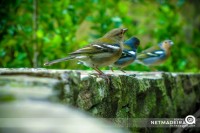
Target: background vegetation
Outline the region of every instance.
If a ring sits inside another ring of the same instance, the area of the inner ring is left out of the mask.
[[[42,68],[44,62],[67,56],[68,53],[73,51],[86,45],[93,40],[101,36],[111,29],[118,27],[127,27],[129,30],[126,35],[126,39],[135,36],[139,38],[141,42],[139,52],[142,50],[158,43],[164,39],[169,39],[173,40],[175,44],[172,50],[172,57],[156,69],[167,71],[200,72],[200,62],[199,58],[200,52],[200,15],[199,0],[175,0],[172,2],[167,2],[167,0],[151,0],[149,1],[141,0],[61,0],[7,0],[0,0],[0,67],[16,68],[17,67],[29,67]],[[69,61],[54,65],[47,68],[66,69],[91,69],[80,65],[73,61]],[[125,70],[142,71],[147,71],[151,69],[141,65],[133,63]]]

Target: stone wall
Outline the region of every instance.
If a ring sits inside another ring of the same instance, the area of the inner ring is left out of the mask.
[[[120,123],[119,118],[183,118],[189,114],[194,114],[199,109],[200,101],[200,74],[188,73],[174,73],[152,72],[130,72],[124,73],[117,71],[113,73],[106,71],[109,76],[98,76],[89,71],[72,71],[58,70],[36,69],[22,69],[0,69],[0,101],[4,103],[9,103],[12,101],[44,101],[50,103],[58,103],[63,105],[71,105],[87,112],[96,117],[105,118],[116,118],[114,123]],[[135,128],[133,127],[137,125],[129,125],[128,126],[131,131],[142,131],[147,129]],[[154,131],[159,131],[163,129],[151,129]]]

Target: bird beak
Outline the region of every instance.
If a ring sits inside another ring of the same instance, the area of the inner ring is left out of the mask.
[[[123,30],[122,28],[122,33],[124,33],[129,29],[125,28]]]

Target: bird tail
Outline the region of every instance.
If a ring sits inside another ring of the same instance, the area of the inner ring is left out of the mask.
[[[67,57],[55,60],[48,62],[44,63],[45,66],[49,66],[53,64],[58,63],[63,61],[70,60],[75,58],[75,56],[70,56],[68,57]]]

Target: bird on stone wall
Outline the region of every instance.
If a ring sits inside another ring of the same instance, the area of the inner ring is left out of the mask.
[[[115,67],[119,68],[121,71],[125,73],[126,72],[122,69],[125,67],[129,65],[134,62],[134,61],[136,58],[137,53],[137,49],[140,43],[140,40],[139,39],[135,37],[131,37],[131,38],[124,42],[124,49],[121,56],[115,63],[110,66],[110,68],[113,72],[113,69],[111,68]]]
[[[164,62],[170,55],[170,49],[173,44],[174,44],[173,41],[169,40],[165,40],[163,41],[157,45],[153,46],[148,49],[143,51],[137,55],[136,62],[147,66],[155,66],[160,64]]]
[[[124,34],[127,30],[126,28],[117,28],[112,30],[107,33],[102,37],[98,39],[86,46],[82,48],[75,51],[76,52],[69,53],[69,56],[67,57],[51,61],[44,64],[45,66],[50,65],[64,61],[73,59],[78,60],[78,61],[83,63],[84,65],[92,68],[97,71],[100,75],[101,75],[105,74],[98,68],[104,66],[108,66],[112,64],[117,61],[120,57],[122,53],[123,48]],[[115,46],[118,45],[120,46]]]

